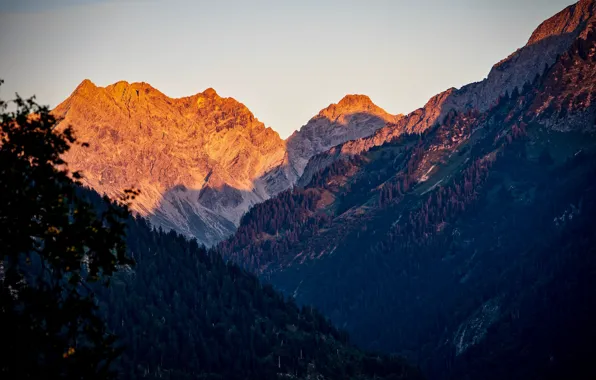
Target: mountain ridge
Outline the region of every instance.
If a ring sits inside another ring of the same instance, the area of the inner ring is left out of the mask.
[[[179,98],[170,98],[147,83],[119,81],[104,87],[98,86],[86,78],[75,89],[72,94],[52,111],[66,125],[72,124],[78,137],[91,145],[90,150],[75,146],[65,157],[72,169],[84,172],[86,185],[113,198],[130,186],[142,191],[133,208],[135,212],[147,217],[157,226],[178,231],[207,245],[212,245],[233,233],[242,215],[252,206],[292,186],[297,180],[310,156],[348,139],[369,134],[393,118],[364,95],[349,95],[319,112],[303,129],[309,131],[283,141],[274,130],[260,122],[244,104],[232,98],[219,96],[212,87],[196,94]],[[314,139],[319,145],[300,151]],[[372,126],[368,123],[374,115],[380,115]]]
[[[135,211],[150,218],[156,225],[175,229],[189,236],[195,236],[204,243],[211,244],[229,234],[246,207],[269,197],[261,188],[253,189],[253,181],[279,163],[283,159],[284,144],[278,134],[258,121],[245,105],[231,98],[221,98],[212,88],[191,96],[175,99],[166,96],[146,83],[131,83],[121,81],[105,87],[97,87],[87,79],[77,87],[71,96],[53,110],[64,125],[72,124],[78,137],[90,143],[90,149],[75,147],[65,157],[73,170],[82,170],[86,184],[100,192],[113,197],[127,187],[136,187],[142,191],[135,205]],[[228,206],[217,209],[197,201],[199,191],[204,188],[217,189],[225,186],[233,201]],[[194,226],[188,219],[198,215]],[[187,197],[175,196],[188,191]]]
[[[596,22],[591,3],[571,37],[545,37],[494,68],[491,80],[459,90],[451,89],[431,99],[427,106],[361,140],[348,141],[312,158],[298,186],[250,209],[235,235],[217,246],[222,255],[254,271],[299,302],[318,306],[338,325],[348,329],[359,345],[372,349],[405,354],[437,378],[574,378],[589,379],[595,376],[585,357],[590,350],[582,337],[596,334],[590,320],[596,313],[582,284],[592,284],[594,233],[591,219],[596,203],[593,178],[596,149]],[[489,102],[495,92],[482,91],[486,83],[496,83],[505,91]],[[455,102],[472,95],[486,96],[471,105]],[[567,307],[551,311],[549,300]],[[459,107],[444,108],[445,104],[463,104]]]
[[[371,148],[392,140],[404,133],[421,133],[439,122],[453,109],[459,112],[471,110],[487,111],[502,96],[515,90],[520,91],[525,84],[532,81],[554,63],[559,56],[565,52],[575,39],[587,33],[588,26],[596,15],[596,2],[592,0],[583,0],[569,6],[543,22],[533,32],[526,45],[494,65],[485,79],[458,88],[450,88],[434,96],[422,107],[406,115],[395,123],[389,124],[367,137],[346,142],[316,156],[305,168],[305,176],[298,181],[302,185],[307,184],[312,174],[340,158],[361,153]]]
[[[146,143],[146,151],[138,151],[126,160],[112,160],[103,167],[88,163],[76,168],[88,173],[87,183],[92,187],[111,196],[129,186],[139,187],[142,192],[137,210],[163,228],[173,228],[208,245],[214,244],[233,233],[242,216],[249,208],[294,185],[305,186],[314,173],[340,158],[360,153],[396,138],[404,133],[421,133],[439,122],[453,109],[462,112],[475,109],[486,112],[504,94],[519,90],[553,63],[595,14],[594,1],[583,1],[570,6],[544,22],[535,30],[525,46],[493,66],[487,78],[459,89],[451,88],[431,98],[425,106],[406,115],[392,115],[376,105],[365,95],[348,95],[323,109],[284,141],[274,130],[258,121],[246,106],[232,98],[222,98],[211,87],[198,94],[180,98],[170,98],[146,83],[120,81],[105,87],[98,87],[89,80],[84,80],[67,99],[54,110],[55,115],[66,117],[66,122],[76,121],[83,128],[93,130],[94,118],[99,118],[104,125],[117,124],[119,128],[107,128],[113,139],[106,139],[103,132],[83,134],[84,138],[103,138],[101,143],[113,145],[98,157],[98,161],[129,149],[118,137],[144,141],[139,131],[131,133],[131,123],[153,136],[153,144]],[[149,171],[149,178],[156,177],[152,170],[157,163],[160,167],[156,179],[147,180],[130,171]],[[178,167],[171,171],[166,162],[172,155],[176,157]],[[85,162],[86,155],[75,151],[69,158]],[[160,150],[163,141],[172,135],[180,135]],[[189,176],[182,171],[185,165],[194,173]],[[136,170],[123,168],[137,165]],[[190,155],[192,159],[179,156]]]

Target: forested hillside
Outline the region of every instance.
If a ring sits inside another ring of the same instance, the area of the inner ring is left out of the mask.
[[[589,320],[596,315],[590,288],[594,264],[592,256],[596,235],[590,220],[594,212],[596,135],[596,110],[594,84],[596,68],[596,41],[591,22],[582,25],[584,31],[555,62],[523,86],[506,93],[484,112],[471,107],[464,111],[450,110],[440,121],[419,134],[397,133],[391,140],[336,161],[313,173],[308,185],[260,205],[247,213],[236,235],[219,246],[223,255],[254,271],[302,303],[316,305],[338,325],[350,331],[356,342],[364,347],[402,353],[419,363],[432,378],[569,378],[593,378],[594,372],[586,358],[594,353],[586,343],[596,332]],[[303,194],[312,194],[313,202],[299,202]]]
[[[314,308],[306,306],[298,307],[293,300],[283,296],[269,285],[262,285],[257,277],[241,269],[235,264],[225,262],[219,254],[207,251],[195,242],[173,232],[154,231],[143,218],[129,220],[127,232],[128,251],[137,264],[116,276],[108,290],[100,290],[101,309],[109,325],[117,335],[125,350],[116,367],[121,378],[210,379],[277,379],[281,377],[319,379],[420,379],[420,373],[400,358],[377,354],[365,353],[352,346],[346,333],[337,329]],[[101,199],[94,193],[85,191],[86,196],[101,208]]]
[[[315,309],[309,306],[298,307],[294,300],[265,285],[255,276],[181,235],[152,227],[145,219],[130,214],[129,205],[139,191],[125,188],[122,197],[113,201],[83,187],[81,173],[71,170],[61,157],[74,145],[84,150],[90,144],[78,142],[71,128],[56,128],[58,121],[46,107],[38,105],[33,98],[23,99],[17,96],[12,102],[0,101],[0,185],[4,196],[0,209],[0,319],[5,354],[0,357],[0,379],[134,379],[138,378],[171,379],[421,379],[419,371],[398,357],[364,352],[351,345],[347,334],[337,329]]]

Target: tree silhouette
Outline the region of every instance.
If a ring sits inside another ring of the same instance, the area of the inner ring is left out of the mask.
[[[110,364],[120,351],[115,347],[115,337],[109,334],[97,312],[98,307],[89,283],[107,285],[110,277],[119,266],[132,264],[126,253],[124,219],[129,216],[127,203],[136,193],[127,189],[121,203],[113,204],[107,203],[99,213],[87,202],[77,196],[80,173],[69,173],[65,163],[60,157],[75,141],[72,128],[57,127],[57,121],[46,107],[38,105],[33,98],[24,100],[18,96],[11,102],[0,101],[0,191],[2,198],[0,206],[0,324],[3,328],[2,339],[6,354],[0,356],[0,378],[53,378],[102,379],[111,377]]]

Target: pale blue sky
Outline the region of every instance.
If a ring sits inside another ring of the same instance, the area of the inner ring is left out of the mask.
[[[247,105],[259,119],[285,137],[304,124],[321,109],[350,93],[367,94],[377,104],[392,113],[407,113],[423,105],[430,97],[443,90],[483,79],[494,64],[523,45],[538,24],[574,1],[570,0],[329,0],[213,0],[209,1],[155,0],[0,0],[0,77],[6,81],[0,90],[1,98],[11,97],[16,91],[25,96],[36,94],[40,102],[54,106],[67,97],[83,79],[88,78],[102,87],[119,80],[146,81],[172,98],[191,95],[213,86],[221,96],[231,96]]]

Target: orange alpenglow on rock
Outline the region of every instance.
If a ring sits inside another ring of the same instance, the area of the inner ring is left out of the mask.
[[[293,185],[301,175],[306,163],[311,156],[350,139],[366,136],[399,117],[390,115],[372,103],[367,96],[350,95],[323,110],[286,142],[274,131],[263,124],[241,103],[231,98],[220,97],[212,87],[192,96],[175,99],[167,96],[146,83],[130,83],[122,81],[100,88],[86,78],[68,98],[53,110],[54,115],[63,119],[60,125],[72,125],[79,141],[89,143],[90,147],[75,146],[64,156],[71,170],[82,171],[85,185],[115,198],[126,188],[134,187],[142,191],[134,202],[133,210],[151,221],[154,225],[178,231],[207,245],[212,245],[233,233],[242,215],[252,206]]]
[[[365,95],[350,95],[322,110],[305,125],[284,141],[270,128],[264,127],[244,105],[231,98],[222,98],[211,88],[192,96],[176,99],[170,98],[145,83],[118,82],[104,88],[95,86],[90,80],[83,81],[68,98],[53,111],[56,116],[65,118],[62,123],[72,125],[80,141],[90,142],[90,148],[74,147],[65,157],[71,169],[83,171],[85,183],[99,192],[115,197],[125,188],[134,187],[142,191],[132,208],[156,225],[191,236],[210,246],[233,233],[242,215],[252,206],[296,184],[306,185],[314,173],[339,158],[359,153],[389,141],[404,133],[420,133],[441,121],[449,112],[486,111],[505,93],[511,93],[544,72],[577,38],[591,30],[596,12],[596,1],[583,0],[560,12],[539,26],[525,46],[494,66],[486,79],[457,89],[451,88],[431,98],[425,106],[407,115],[391,115],[375,105]]]

